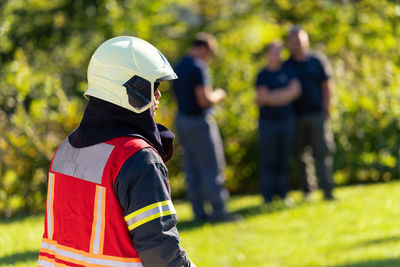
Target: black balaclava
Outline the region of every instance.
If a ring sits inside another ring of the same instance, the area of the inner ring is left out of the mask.
[[[113,104],[91,96],[87,105],[82,119],[78,128],[69,136],[69,140],[72,146],[76,148],[81,148],[93,145],[107,141],[117,137],[128,136],[133,136],[142,138],[149,142],[162,158],[165,163],[173,156],[173,144],[174,134],[161,124],[156,124],[150,109],[138,114],[134,112]]]

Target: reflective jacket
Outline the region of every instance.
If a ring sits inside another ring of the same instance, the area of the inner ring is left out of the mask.
[[[74,148],[66,138],[53,157],[49,173],[45,228],[38,261],[38,266],[55,266],[59,265],[80,266],[190,266],[190,262],[184,251],[179,245],[179,237],[175,226],[177,221],[176,212],[170,198],[167,170],[160,157],[150,145],[141,138],[131,137],[119,137],[109,141],[82,148]]]

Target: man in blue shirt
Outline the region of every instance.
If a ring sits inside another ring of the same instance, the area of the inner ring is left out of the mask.
[[[291,102],[300,96],[300,85],[292,70],[286,66],[282,66],[281,53],[282,44],[278,42],[268,44],[265,50],[265,54],[267,61],[267,66],[262,69],[258,75],[256,83],[257,91],[257,96],[256,101],[260,109],[259,124],[261,164],[260,168],[261,190],[266,203],[271,202],[274,195],[277,195],[284,200],[289,207],[292,203],[292,199],[286,197],[288,190],[288,170],[289,160],[292,150],[293,142],[295,131],[295,115]]]
[[[214,36],[204,33],[198,33],[187,54],[174,68],[179,80],[173,82],[173,87],[178,106],[178,113],[176,119],[177,132],[184,151],[184,166],[187,183],[187,195],[192,204],[195,220],[203,220],[208,218],[204,208],[204,201],[208,199],[214,211],[209,218],[213,221],[228,221],[240,219],[239,217],[227,213],[225,203],[229,195],[224,183],[225,178],[223,172],[225,161],[223,146],[218,127],[212,115],[211,107],[225,98],[226,92],[220,88],[213,90],[211,84],[209,71],[207,63],[213,55],[217,44]]]
[[[294,105],[298,120],[297,139],[298,165],[298,171],[303,184],[304,196],[307,198],[312,190],[312,186],[310,182],[309,175],[306,171],[306,164],[309,164],[310,154],[311,149],[315,164],[316,173],[323,191],[325,199],[330,200],[334,199],[332,192],[334,184],[333,181],[333,163],[332,154],[334,147],[333,138],[328,123],[331,94],[333,87],[332,74],[332,70],[326,58],[321,54],[314,53],[309,51],[309,41],[308,34],[299,26],[294,26],[290,31],[287,41],[291,56],[284,64],[293,70],[300,81],[302,90],[300,98],[296,101]]]

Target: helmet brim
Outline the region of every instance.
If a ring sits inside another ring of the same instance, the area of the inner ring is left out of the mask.
[[[156,80],[156,81],[160,82],[170,80],[178,79],[178,76],[174,73],[169,75],[168,75],[160,78]]]

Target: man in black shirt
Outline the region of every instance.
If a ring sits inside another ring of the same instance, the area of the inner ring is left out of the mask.
[[[212,204],[213,212],[210,219],[214,221],[226,221],[239,219],[239,217],[228,214],[225,207],[225,203],[229,195],[227,189],[223,186],[225,178],[223,172],[225,161],[223,146],[218,127],[212,115],[212,111],[211,107],[224,99],[227,93],[221,88],[213,90],[211,86],[210,76],[207,63],[212,56],[216,48],[216,41],[214,37],[205,33],[199,33],[190,48],[188,54],[174,67],[175,71],[179,78],[179,81],[173,83],[173,87],[178,105],[178,114],[176,118],[176,125],[179,138],[184,150],[184,166],[188,188],[187,189],[187,195],[192,204],[194,215],[196,220],[201,220],[209,218],[204,209],[204,201],[207,200]]]
[[[291,205],[291,199],[286,197],[288,190],[288,171],[289,159],[291,154],[295,130],[295,114],[291,103],[300,95],[300,85],[291,69],[286,66],[282,66],[281,53],[281,49],[282,45],[278,42],[274,42],[266,46],[265,53],[267,61],[267,66],[261,70],[257,77],[256,85],[257,89],[257,95],[256,102],[260,108],[259,125],[261,161],[260,171],[261,185],[261,190],[266,203],[271,202],[274,195],[277,195],[283,199],[287,205]]]
[[[300,81],[302,91],[301,96],[295,103],[295,109],[298,118],[297,143],[299,174],[303,184],[304,196],[308,197],[312,189],[310,182],[309,176],[306,171],[306,164],[308,164],[310,149],[315,162],[316,172],[320,185],[324,192],[325,199],[330,200],[334,199],[332,192],[333,188],[333,165],[332,152],[334,147],[332,134],[328,125],[330,99],[333,87],[332,74],[332,70],[326,58],[321,54],[313,53],[309,51],[309,39],[307,34],[300,26],[294,26],[290,31],[287,41],[291,56],[284,64],[293,70]]]

